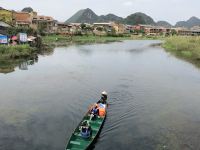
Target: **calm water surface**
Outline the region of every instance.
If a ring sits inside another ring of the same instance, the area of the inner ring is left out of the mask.
[[[23,63],[12,72],[7,74],[0,73],[0,150],[64,150],[66,144],[71,134],[87,110],[89,105],[97,101],[102,90],[108,91],[109,95],[109,105],[107,118],[102,131],[94,149],[97,150],[108,150],[110,149],[117,150],[200,150],[200,70],[188,63],[178,59],[165,52],[162,48],[149,46],[160,41],[126,41],[115,43],[73,46],[60,48],[56,48],[53,54],[48,56],[40,56],[35,63]]]

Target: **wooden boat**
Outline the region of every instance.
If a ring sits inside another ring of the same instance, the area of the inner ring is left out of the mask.
[[[97,117],[93,120],[91,120],[89,111],[88,111],[73,133],[66,147],[66,150],[87,150],[91,148],[96,140],[103,126],[106,117],[106,113],[104,117]],[[88,138],[83,138],[81,134],[80,127],[82,123],[82,122],[86,121],[89,122],[90,126],[91,126],[92,132],[91,136]],[[105,107],[106,109],[106,104]]]

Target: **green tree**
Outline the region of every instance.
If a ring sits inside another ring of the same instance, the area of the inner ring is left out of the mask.
[[[103,27],[100,26],[95,29],[98,31],[103,31],[104,30]]]
[[[81,29],[84,30],[85,30],[86,26],[86,24],[82,23],[81,25]]]
[[[172,35],[177,35],[177,31],[174,29],[171,30],[171,35],[174,36]]]

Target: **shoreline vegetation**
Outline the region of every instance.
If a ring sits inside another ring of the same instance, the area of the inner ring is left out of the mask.
[[[40,48],[30,46],[29,44],[15,45],[0,45],[0,60],[5,59],[16,59],[27,58],[33,55],[34,54],[39,54],[44,52],[45,53],[52,50],[54,47],[63,46],[67,46],[73,44],[100,43],[114,42],[126,40],[131,39],[131,36],[126,35],[124,36],[115,36],[117,37],[109,36],[96,36],[90,35],[74,36],[54,35],[49,35],[47,36],[43,36],[41,37],[42,43]]]
[[[99,43],[118,42],[125,40],[130,40],[132,39],[131,36],[127,35],[121,36],[103,36],[85,35],[68,36],[60,35],[52,35],[48,36],[43,36],[42,38],[42,42],[45,46],[49,47],[62,46],[67,46],[73,44],[82,44]]]
[[[27,44],[22,44],[24,45],[14,45],[16,46],[8,45],[0,45],[0,59],[15,59],[26,58],[33,55],[33,54],[37,52],[37,49],[33,47],[31,47]]]
[[[166,51],[171,53],[179,58],[186,60],[194,64],[199,67],[200,67],[200,37],[196,36],[172,36],[168,37],[158,36],[134,36],[136,35],[131,36],[129,35],[119,36],[113,37],[115,36],[99,36],[89,35],[75,36],[53,35],[49,35],[47,36],[43,36],[41,37],[42,41],[42,46],[41,50],[38,49],[34,47],[29,46],[28,44],[12,46],[2,45],[0,45],[0,60],[6,60],[8,59],[13,60],[25,58],[28,58],[36,54],[45,53],[45,51],[49,51],[50,48],[51,52],[53,48],[59,46],[68,46],[74,44],[85,44],[98,43],[119,42],[125,40],[162,40],[163,42],[161,45]]]
[[[196,36],[173,36],[165,39],[163,44],[162,45],[162,46],[166,51],[171,53],[179,58],[183,59],[189,62],[190,62],[198,67],[200,67],[200,37]]]

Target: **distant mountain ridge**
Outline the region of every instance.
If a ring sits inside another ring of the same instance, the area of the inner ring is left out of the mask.
[[[118,22],[123,22],[123,18],[121,17],[119,17],[113,14],[106,14],[108,15],[103,15],[99,16],[99,17],[98,21],[103,22],[113,21]]]
[[[165,21],[159,21],[155,24],[158,26],[162,26],[168,28],[172,27],[172,26],[169,22]]]
[[[155,21],[149,16],[143,13],[137,12],[139,13],[135,13],[125,18],[120,17],[113,14],[102,15],[100,16],[96,15],[91,9],[87,8],[88,9],[84,9],[80,10],[67,20],[66,23],[86,23],[103,22],[107,22],[112,21],[120,23],[124,23],[132,25],[141,24],[155,24]]]
[[[143,13],[139,12],[132,14],[125,18],[124,21],[125,23],[130,25],[145,24],[149,24],[154,25],[156,24],[154,20],[149,16]]]
[[[69,23],[92,23],[96,22],[99,18],[100,17],[96,15],[91,9],[87,8],[88,9],[84,9],[80,10],[71,17],[65,22]]]
[[[175,27],[185,27],[190,28],[194,26],[199,26],[200,24],[200,19],[196,17],[194,17],[194,16],[189,19],[190,20],[184,21],[180,21],[176,23]]]
[[[172,25],[166,21],[161,21],[155,22],[153,18],[143,13],[139,12],[135,13],[130,15],[125,18],[120,17],[113,14],[101,15],[99,16],[92,11],[91,9],[87,8],[88,9],[84,9],[80,10],[67,20],[66,23],[85,23],[104,22],[114,21],[113,22],[128,24],[131,25],[143,24],[147,24],[161,26],[169,28],[174,26]],[[194,26],[200,26],[200,19],[196,17],[191,17],[189,20],[185,21],[178,21],[174,27],[185,27],[190,28]]]

